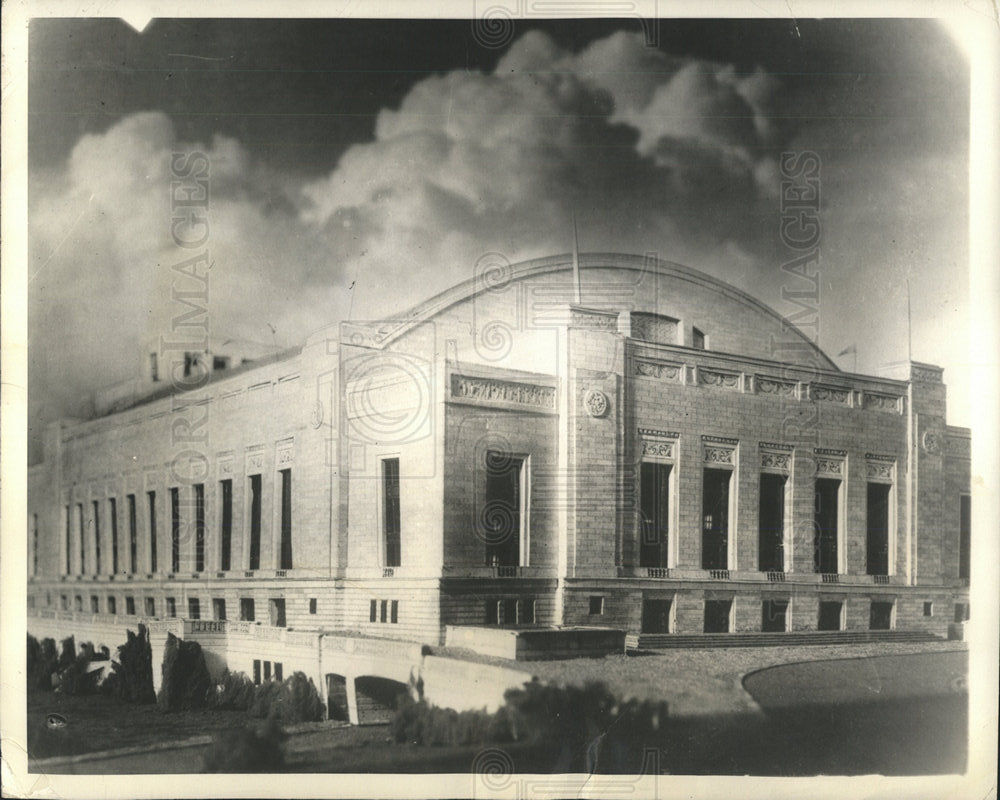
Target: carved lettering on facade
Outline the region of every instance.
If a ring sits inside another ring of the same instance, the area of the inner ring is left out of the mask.
[[[452,378],[452,397],[488,402],[502,402],[551,410],[555,409],[556,392],[555,387],[486,378],[480,378],[454,374]]]

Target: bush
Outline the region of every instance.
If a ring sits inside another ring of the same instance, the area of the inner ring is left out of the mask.
[[[279,772],[284,766],[284,751],[287,735],[273,718],[258,726],[223,732],[215,735],[211,748],[205,758],[204,772],[226,773]]]
[[[197,642],[180,640],[171,633],[168,633],[162,666],[161,688],[156,701],[161,710],[168,712],[183,710],[193,710],[205,708],[213,690],[213,685],[206,666],[201,646]]]
[[[247,684],[253,695],[246,707],[252,716],[260,718],[269,718],[285,724],[322,720],[323,716],[323,705],[313,682],[303,672],[295,672],[283,682],[267,681],[258,686],[253,686],[246,677],[240,673],[240,679],[232,678],[229,687],[223,688],[222,695],[228,694],[234,698],[233,703],[243,703]]]
[[[68,695],[90,695],[96,693],[101,672],[100,670],[89,670],[90,665],[94,660],[94,646],[90,643],[83,643],[74,661],[59,673],[59,691]]]
[[[75,640],[72,635],[62,640],[61,645],[61,649],[57,665],[58,670],[61,671],[71,666],[76,661],[76,653]]]
[[[391,735],[396,742],[429,745],[434,746],[497,743],[513,741],[507,710],[502,708],[495,714],[470,710],[461,712],[430,705],[425,700],[415,701],[408,696],[402,695],[390,724]]]
[[[227,670],[223,674],[221,682],[217,685],[209,703],[211,707],[222,710],[248,711],[253,703],[256,687],[248,676],[241,672],[231,672]]]
[[[59,660],[54,639],[46,638],[40,642],[28,634],[27,639],[27,682],[29,691],[34,690],[41,690],[50,691],[52,687],[52,675],[57,672]]]
[[[113,671],[102,686],[103,691],[113,695],[126,702],[136,704],[150,704],[156,702],[156,694],[153,687],[152,653],[147,628],[139,623],[137,634],[128,629],[126,643],[117,647],[117,661],[112,662]]]

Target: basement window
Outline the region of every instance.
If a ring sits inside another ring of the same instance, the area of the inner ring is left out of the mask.
[[[923,604],[923,616],[927,617],[931,617],[934,615],[933,610],[933,602],[929,601],[925,601]]]
[[[604,615],[604,596],[590,596],[589,601],[589,615]]]

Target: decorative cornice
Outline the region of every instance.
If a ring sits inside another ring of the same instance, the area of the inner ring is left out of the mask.
[[[838,457],[841,458],[845,458],[847,454],[846,450],[823,448],[815,448],[813,452],[817,455]]]
[[[901,413],[901,398],[896,396],[863,391],[863,407],[867,409],[871,409],[893,413]]]
[[[710,435],[702,435],[701,438],[702,442],[707,443],[712,443],[726,445],[733,447],[737,446],[739,443],[739,439],[733,438]]]
[[[757,374],[755,383],[757,388],[758,393],[788,397],[795,397],[798,383]]]
[[[554,410],[556,405],[556,387],[516,381],[456,374],[451,375],[451,395],[453,399],[470,400],[482,402],[491,402],[533,407],[549,411]]]
[[[810,399],[823,402],[830,402],[845,405],[851,405],[851,399],[852,391],[848,388],[833,386],[822,384],[810,384],[809,391]]]
[[[767,442],[759,442],[759,447],[763,450],[793,451],[794,446],[790,444]]]
[[[742,377],[740,373],[726,372],[715,370],[710,370],[699,366],[697,370],[697,379],[699,384],[703,385],[707,385],[739,391],[741,389]]]
[[[635,375],[643,377],[648,377],[679,382],[684,364],[665,362],[660,362],[636,359],[634,362],[634,371]]]
[[[675,431],[663,431],[655,429],[639,428],[638,431],[641,436],[646,437],[670,439],[676,439],[680,437],[680,433]]]

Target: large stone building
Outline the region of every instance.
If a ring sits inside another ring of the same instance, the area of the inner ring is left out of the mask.
[[[846,373],[796,328],[756,299],[703,273],[647,257],[588,254],[547,258],[513,265],[488,257],[469,279],[393,320],[332,325],[290,352],[230,354],[223,348],[144,352],[145,377],[101,398],[98,417],[54,423],[45,433],[44,461],[29,469],[29,616],[49,618],[226,620],[230,630],[256,623],[301,632],[338,631],[439,645],[455,626],[600,626],[624,630],[630,637],[692,633],[910,629],[942,633],[968,610],[969,516],[969,430],[947,426],[942,369],[914,361],[899,379]]]

